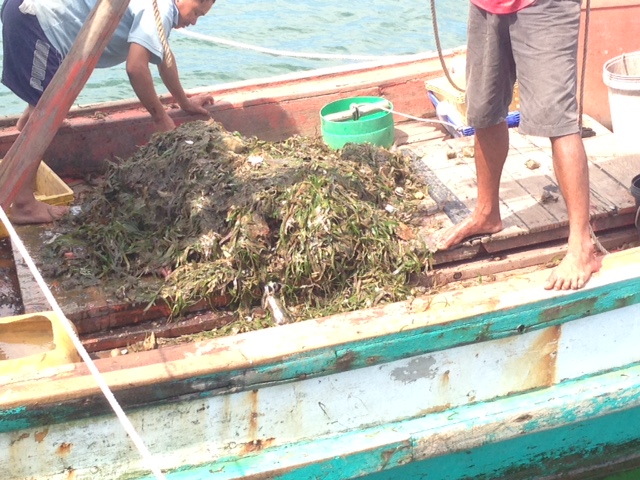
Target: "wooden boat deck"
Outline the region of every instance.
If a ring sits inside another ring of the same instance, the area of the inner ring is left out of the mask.
[[[487,281],[493,277],[530,267],[550,266],[562,257],[566,249],[568,222],[567,212],[553,173],[549,140],[523,136],[513,128],[510,132],[510,149],[502,179],[500,200],[505,229],[500,233],[471,241],[449,251],[435,252],[433,259],[434,267],[421,282],[440,285],[463,280]],[[396,123],[396,142],[399,148],[409,150],[426,178],[433,201],[433,213],[423,222],[425,235],[460,221],[473,211],[476,200],[475,169],[471,152],[462,150],[472,148],[473,137],[452,138],[439,126],[430,123],[412,121]],[[67,291],[52,283],[51,288],[65,314],[75,323],[89,351],[100,351],[130,344],[145,338],[153,330],[158,337],[173,337],[214,328],[228,322],[228,314],[205,313],[177,322],[155,322],[151,325],[135,325],[168,316],[163,306],[145,309],[146,305],[128,305],[107,296],[100,286]],[[591,209],[593,229],[604,248],[613,250],[635,245],[640,238],[634,224],[636,210],[635,201],[629,190],[631,180],[640,170],[640,156],[616,156],[613,133],[587,117],[584,123],[596,132],[595,136],[584,140],[588,155],[591,180]],[[21,292],[26,313],[49,310],[47,303],[29,272],[14,251]],[[21,226],[17,230],[37,264],[45,226]],[[532,170],[526,166],[528,160],[535,160],[540,166]],[[449,158],[451,150],[459,154],[454,158]],[[107,333],[111,329],[122,327],[126,329]]]
[[[445,252],[436,252],[433,264],[443,266],[448,263],[481,258],[500,259],[503,253],[523,249],[533,249],[559,241],[566,241],[568,234],[568,214],[553,171],[551,148],[548,139],[521,135],[516,129],[510,129],[510,149],[503,173],[500,192],[500,200],[504,229],[499,233],[468,241],[458,248]],[[399,124],[397,139],[418,158],[429,187],[429,192],[437,205],[438,212],[432,220],[443,227],[458,223],[471,213],[476,203],[476,176],[473,155],[473,137],[452,138],[437,127],[423,122],[414,121]],[[616,155],[613,133],[589,117],[585,117],[584,126],[592,128],[597,135],[583,139],[589,163],[591,198],[591,220],[593,230],[605,248],[617,249],[626,243],[639,240],[634,224],[636,211],[635,200],[629,190],[632,178],[640,172],[640,155]],[[527,166],[533,162],[537,167]],[[456,157],[449,158],[455,151]]]

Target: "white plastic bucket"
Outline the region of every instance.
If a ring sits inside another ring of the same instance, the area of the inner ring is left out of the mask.
[[[613,132],[616,144],[616,151],[620,154],[629,154],[640,153],[640,133],[639,129],[640,121],[640,51],[621,55],[607,61],[603,68],[603,79],[608,88],[608,94]]]

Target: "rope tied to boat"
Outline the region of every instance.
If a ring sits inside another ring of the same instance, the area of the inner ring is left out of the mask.
[[[158,5],[157,0],[152,1],[155,21],[157,30],[161,44],[163,48],[163,59],[166,63],[167,67],[171,67],[173,65],[174,59],[172,52],[168,43],[166,33],[163,26]]]
[[[114,411],[118,419],[140,453],[148,469],[153,473],[157,480],[166,480],[165,476],[159,468],[157,463],[117,400],[97,367],[80,340],[71,322],[66,316],[60,307],[14,228],[1,205],[0,207],[0,220],[4,225],[12,242],[16,247],[51,307],[59,319],[65,331],[69,336],[78,352],[96,381],[103,394]]]

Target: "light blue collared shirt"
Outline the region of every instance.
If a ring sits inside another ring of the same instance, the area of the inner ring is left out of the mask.
[[[98,68],[108,67],[125,62],[128,55],[130,43],[136,43],[146,48],[152,55],[152,63],[161,64],[163,57],[163,50],[154,16],[152,0],[131,0],[126,12],[115,31],[111,40],[105,49],[97,65]],[[24,0],[25,8],[35,14],[45,34],[50,42],[64,57],[68,54],[79,32],[98,0]],[[177,25],[179,18],[178,10],[174,0],[157,0],[158,5],[165,33],[168,38],[172,28]]]

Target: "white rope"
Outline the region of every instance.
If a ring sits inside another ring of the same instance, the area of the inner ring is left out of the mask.
[[[166,478],[156,464],[151,454],[117,401],[112,392],[78,337],[71,323],[62,311],[54,297],[10,222],[3,208],[0,205],[0,219],[5,226],[12,241],[19,251],[47,300],[60,320],[65,330],[99,386],[124,428],[139,451],[149,469],[158,480],[165,480]]]
[[[440,120],[432,119],[427,119],[410,115],[393,110],[382,107],[380,109],[403,117],[426,123],[432,123],[446,125],[450,126],[454,128],[458,131],[462,130],[463,127],[452,123]]]
[[[367,55],[354,55],[322,54],[297,52],[264,48],[211,36],[204,35],[196,32],[189,31],[185,29],[175,29],[176,32],[183,35],[213,43],[244,49],[251,50],[276,56],[282,56],[313,59],[336,59],[359,60],[365,60],[392,59],[400,60],[414,58],[417,54],[383,56]]]

